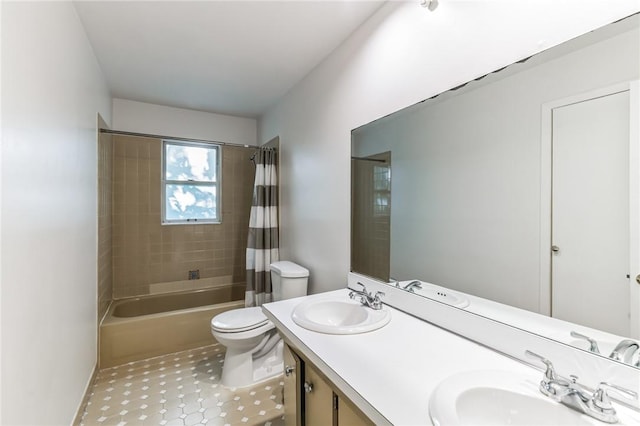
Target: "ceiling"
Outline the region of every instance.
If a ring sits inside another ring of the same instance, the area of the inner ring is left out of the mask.
[[[247,117],[258,117],[315,67],[382,5],[384,1],[341,0],[247,1],[76,1],[75,6],[105,76],[113,97],[177,107]]]

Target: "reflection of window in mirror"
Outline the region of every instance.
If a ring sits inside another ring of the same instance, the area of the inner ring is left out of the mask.
[[[390,213],[390,206],[391,188],[390,184],[391,180],[391,170],[388,164],[381,166],[374,166],[373,171],[373,179],[374,195],[373,199],[374,203],[373,207],[374,209],[374,216],[388,216]]]

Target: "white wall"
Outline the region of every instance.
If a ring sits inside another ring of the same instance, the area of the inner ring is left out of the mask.
[[[2,421],[2,388],[1,383],[3,382],[2,375],[2,305],[1,301],[2,289],[2,244],[0,243],[0,424]],[[3,137],[2,102],[0,99],[0,167],[2,163],[2,145]],[[2,241],[2,178],[1,167],[0,170],[0,242]],[[0,95],[2,92],[2,62],[1,58],[3,49],[1,41],[1,32],[0,34]],[[0,33],[1,31],[3,2],[0,2]]]
[[[253,119],[164,106],[115,98],[113,102],[113,117],[112,128],[116,130],[167,136],[210,140],[222,142],[255,145],[257,140],[257,121]]]
[[[110,120],[110,97],[103,77],[72,3],[68,2],[3,2],[2,9],[2,178],[1,222],[2,236],[1,278],[2,282],[2,424],[70,424],[79,406],[96,362],[97,338],[96,278],[97,232],[97,157],[96,112]]]
[[[368,122],[600,26],[640,10],[640,0],[625,0],[610,2],[573,0],[558,2],[553,0],[489,1],[458,2],[442,0],[436,12],[430,13],[415,2],[388,3],[360,28],[339,48],[263,116],[259,124],[259,141],[265,141],[276,135],[280,135],[282,204],[281,256],[298,262],[311,270],[310,291],[314,293],[344,287],[349,268],[350,210],[350,131]]]

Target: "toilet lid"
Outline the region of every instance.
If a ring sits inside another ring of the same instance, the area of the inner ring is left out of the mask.
[[[215,316],[211,321],[212,328],[222,332],[239,332],[253,329],[268,323],[268,319],[263,313],[261,307],[251,307],[249,308],[244,308],[227,311]]]

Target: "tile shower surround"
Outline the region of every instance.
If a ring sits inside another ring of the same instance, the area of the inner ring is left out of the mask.
[[[112,188],[113,194],[112,225],[113,257],[113,298],[119,298],[150,294],[149,284],[187,280],[189,270],[199,269],[201,278],[228,276],[233,283],[245,281],[245,253],[255,168],[249,158],[255,149],[226,146],[222,146],[222,224],[184,225],[161,225],[161,160],[162,140],[156,139],[114,135]]]
[[[227,388],[219,384],[225,348],[221,345],[212,345],[148,359],[101,370],[97,374],[86,404],[83,408],[79,425],[85,426],[130,425],[140,426],[145,425],[175,425],[184,426],[200,424],[213,425],[251,425],[284,426],[283,389],[282,375],[252,387],[240,389]]]

